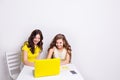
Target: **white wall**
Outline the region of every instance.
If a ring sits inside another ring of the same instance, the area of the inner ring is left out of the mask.
[[[29,36],[32,31],[33,30],[37,28],[42,30],[44,38],[44,50],[42,56],[43,59],[46,55],[46,51],[51,40],[57,33],[61,33],[65,34],[65,35],[72,47],[72,63],[74,63],[83,76],[85,80],[120,80],[120,47],[120,1],[118,0],[0,0],[0,51],[1,49],[0,56],[0,61],[1,65],[0,70],[0,79],[3,80],[8,80],[9,78],[10,77],[6,77],[7,72],[5,63],[4,58],[4,52],[7,51],[20,51],[20,48],[23,43]]]

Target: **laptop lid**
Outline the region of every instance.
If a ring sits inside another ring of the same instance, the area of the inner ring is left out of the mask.
[[[60,59],[58,58],[54,58],[52,59],[47,59],[35,60],[34,74],[34,77],[38,78],[36,77],[49,76],[56,75],[60,73]]]

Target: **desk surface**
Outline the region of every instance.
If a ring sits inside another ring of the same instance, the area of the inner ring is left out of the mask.
[[[17,79],[18,80],[83,80],[83,78],[76,68],[73,64],[66,64],[68,65],[63,65],[59,68],[62,68],[60,70],[60,74],[59,75],[51,76],[44,77],[34,78],[33,73],[34,67],[26,66],[24,66],[22,70]],[[69,71],[74,71],[78,74],[73,74]]]

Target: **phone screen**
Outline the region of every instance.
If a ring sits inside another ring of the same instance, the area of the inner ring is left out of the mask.
[[[73,70],[69,71],[73,74],[78,74]]]

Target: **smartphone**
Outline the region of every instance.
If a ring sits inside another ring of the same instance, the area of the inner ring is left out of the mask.
[[[78,74],[73,70],[69,71],[73,74]]]

